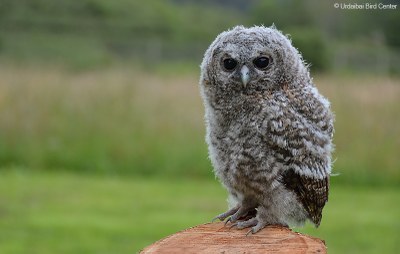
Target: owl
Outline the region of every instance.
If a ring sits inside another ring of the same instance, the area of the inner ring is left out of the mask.
[[[239,26],[219,34],[206,51],[201,66],[200,90],[205,108],[206,136],[210,158],[216,176],[229,193],[229,209],[215,218],[232,223],[232,227],[249,228],[248,233],[256,233],[267,225],[300,226],[308,220],[318,228],[321,221],[323,208],[328,199],[329,181],[331,170],[331,155],[333,148],[332,142],[334,117],[328,100],[319,93],[310,76],[308,67],[289,39],[274,27],[255,26],[250,28]]]

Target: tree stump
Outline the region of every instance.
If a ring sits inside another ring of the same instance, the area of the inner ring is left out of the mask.
[[[269,226],[260,231],[255,234],[246,235],[249,229],[245,229],[239,230],[234,228],[230,229],[228,224],[226,227],[223,222],[205,224],[184,230],[169,236],[156,242],[142,250],[141,254],[160,253],[288,253],[292,254],[315,253],[326,253],[326,247],[323,240],[294,232],[288,228],[276,226]]]

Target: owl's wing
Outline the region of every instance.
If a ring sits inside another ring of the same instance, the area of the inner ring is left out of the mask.
[[[309,177],[303,176],[297,173],[293,169],[289,169],[282,174],[281,180],[286,187],[287,188],[295,193],[305,209],[309,215],[310,220],[318,227],[320,224],[322,216],[322,210],[328,200],[329,186],[329,178],[328,176],[321,179],[316,179]]]
[[[264,126],[266,127],[264,135],[270,148],[275,153],[275,157],[284,166],[280,176],[280,180],[287,188],[295,193],[309,215],[310,220],[318,227],[320,223],[322,215],[322,210],[328,199],[330,166],[330,155],[332,148],[331,141],[333,129],[333,114],[330,112],[329,105],[320,99],[311,95],[305,98],[301,96],[295,98],[288,96],[282,96],[275,101],[275,109],[280,109],[278,114],[270,119]]]

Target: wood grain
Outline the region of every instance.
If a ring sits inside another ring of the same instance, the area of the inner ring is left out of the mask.
[[[181,231],[156,242],[142,250],[141,254],[160,253],[289,253],[293,254],[314,253],[326,253],[326,247],[323,240],[294,232],[288,228],[275,226],[268,226],[256,234],[246,236],[248,229],[239,230],[237,229],[229,229],[229,224],[225,227],[223,222],[218,222],[201,225]]]

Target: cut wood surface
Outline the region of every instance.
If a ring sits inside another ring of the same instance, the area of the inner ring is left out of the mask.
[[[230,224],[225,226],[222,221],[217,223],[210,223],[187,229],[169,236],[156,242],[142,250],[141,254],[156,253],[288,253],[292,254],[315,253],[327,253],[325,243],[320,239],[294,232],[289,228],[274,226],[269,226],[260,231],[255,234],[246,235],[249,229],[238,230],[234,228],[230,229]]]

